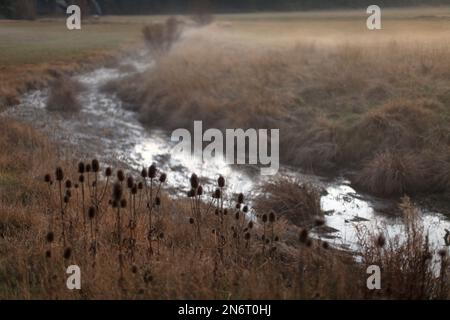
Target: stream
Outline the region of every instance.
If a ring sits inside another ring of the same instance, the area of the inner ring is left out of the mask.
[[[209,178],[212,186],[220,174],[227,178],[228,192],[250,194],[267,178],[259,175],[259,170],[236,168],[218,160],[206,163],[185,158],[172,154],[174,144],[170,140],[170,135],[164,131],[147,129],[138,121],[137,114],[124,108],[122,102],[113,94],[102,91],[101,87],[109,81],[129,75],[134,69],[141,71],[151,67],[151,63],[142,63],[131,59],[122,61],[122,67],[102,68],[77,76],[76,79],[86,86],[80,97],[83,108],[80,113],[70,116],[57,112],[47,112],[48,89],[31,91],[23,96],[19,105],[6,110],[3,114],[30,123],[36,128],[42,130],[58,141],[76,151],[77,157],[91,159],[95,157],[111,165],[124,164],[139,171],[155,162],[161,170],[167,172],[170,191],[174,194],[184,194],[188,189],[188,179],[193,172],[204,178]],[[298,169],[283,167],[278,174],[285,174],[312,183],[324,191],[321,200],[322,208],[326,215],[326,220],[329,232],[319,235],[336,247],[356,249],[357,237],[356,225],[365,225],[372,229],[382,226],[387,232],[386,237],[402,236],[404,229],[402,218],[395,208],[395,202],[358,193],[350,186],[350,182],[342,177],[334,179],[302,174]],[[425,229],[429,232],[430,242],[438,248],[444,245],[444,229],[450,229],[450,221],[442,214],[421,207],[421,216]],[[124,68],[130,65],[134,68]]]

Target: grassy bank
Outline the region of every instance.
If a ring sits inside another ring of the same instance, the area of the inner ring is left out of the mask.
[[[6,299],[289,299],[444,299],[449,297],[447,252],[440,249],[436,262],[432,259],[436,251],[429,247],[420,220],[420,214],[406,199],[401,207],[407,227],[405,239],[389,238],[385,230],[360,230],[362,262],[356,262],[352,255],[333,248],[326,242],[310,236],[325,226],[320,212],[318,194],[308,185],[299,188],[299,182],[287,179],[268,186],[272,191],[271,197],[260,199],[254,222],[245,219],[247,197],[228,194],[226,180],[219,180],[211,185],[205,185],[194,176],[186,184],[187,196],[174,200],[166,195],[167,176],[156,167],[149,167],[140,175],[104,166],[95,160],[73,165],[54,156],[56,147],[35,131],[19,123],[2,119],[0,129],[3,137],[0,146],[9,153],[17,155],[14,162],[3,155],[0,159],[1,166],[0,237],[0,298]],[[366,285],[366,267],[375,264],[382,267],[382,291],[368,291]],[[80,266],[82,273],[82,291],[71,291],[66,288],[66,268],[74,264]],[[13,180],[7,175],[12,172],[17,172]],[[215,190],[212,195],[205,190]]]
[[[383,196],[423,193],[447,193],[450,187],[450,122],[448,69],[450,65],[447,37],[450,26],[449,17],[435,10],[411,10],[384,10],[383,30],[374,32],[366,30],[364,12],[310,13],[219,17],[216,23],[201,29],[188,29],[177,45],[166,55],[160,58],[155,69],[108,88],[119,92],[121,97],[140,112],[141,120],[151,126],[161,126],[167,128],[191,127],[194,120],[203,120],[209,127],[224,128],[279,128],[281,132],[281,161],[315,172],[338,172],[343,169],[355,171],[353,182],[366,191]]]
[[[71,74],[93,66],[111,63],[121,50],[139,44],[140,36],[139,32],[145,22],[155,18],[119,20],[105,17],[98,20],[88,20],[83,23],[81,31],[67,31],[65,19],[40,20],[31,22],[25,21],[0,20],[0,108],[17,103],[19,96],[26,91],[35,88],[46,86],[53,77],[55,72]]]
[[[169,197],[165,187],[171,176],[151,167],[139,174],[108,167],[91,159],[64,158],[58,145],[25,124],[0,117],[0,260],[0,299],[324,299],[449,299],[448,274],[448,251],[431,248],[420,220],[421,213],[405,198],[400,207],[406,226],[404,239],[389,238],[386,230],[360,230],[360,263],[351,254],[331,247],[325,240],[312,237],[312,232],[325,228],[317,190],[298,181],[287,179],[274,180],[261,189],[268,195],[256,199],[255,219],[252,223],[244,218],[250,198],[227,193],[227,182],[220,179],[208,185],[193,176],[186,184],[186,196],[175,199]],[[283,145],[290,144],[291,150],[283,149],[282,160],[313,170],[356,168],[364,188],[385,194],[448,190],[448,144],[447,47],[442,44],[446,25],[439,19],[402,16],[392,11],[385,27],[399,24],[404,32],[388,31],[389,37],[375,35],[376,43],[369,43],[359,16],[354,13],[339,13],[332,19],[330,13],[220,16],[213,25],[200,29],[188,29],[182,39],[167,56],[162,57],[152,71],[109,86],[135,107],[146,124],[165,128],[190,127],[193,120],[204,120],[207,125],[218,127],[276,127],[282,129]],[[56,32],[55,44],[48,42],[35,52],[17,42],[2,67],[10,73],[1,88],[19,93],[61,66],[86,59],[105,59],[101,50],[114,51],[124,38],[138,39],[144,17],[119,17],[86,26],[89,35],[79,34],[86,46],[75,44],[72,51],[65,32]],[[382,291],[367,291],[367,266],[376,264],[382,268]],[[66,268],[75,264],[82,268],[82,291],[68,291]],[[426,30],[407,38],[408,25],[411,21],[414,30]],[[55,33],[56,21],[35,22],[49,25],[48,33]],[[418,47],[411,39],[430,43],[428,48]],[[354,43],[347,40],[351,30],[357,30]],[[42,58],[49,47],[49,57],[55,54],[55,62]],[[35,32],[33,28],[22,33],[22,39]],[[35,38],[37,48],[43,39]]]

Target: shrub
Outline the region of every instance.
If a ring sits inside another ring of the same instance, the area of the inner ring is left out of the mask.
[[[145,40],[147,45],[151,51],[155,58],[167,53],[171,49],[173,45],[179,38],[181,34],[180,24],[178,20],[174,17],[170,17],[163,23],[152,23],[144,27],[142,31]]]
[[[268,212],[273,211],[278,213],[281,217],[285,217],[288,221],[298,226],[304,227],[312,224],[317,217],[323,216],[320,200],[321,196],[319,191],[311,185],[303,183],[296,179],[288,177],[282,177],[263,185],[259,191],[259,195],[255,200],[255,207],[258,212]]]
[[[69,113],[77,112],[81,110],[81,104],[78,98],[78,93],[82,90],[82,86],[78,83],[68,77],[59,77],[53,84],[50,89],[49,95],[47,103],[47,109],[50,111],[57,111]]]

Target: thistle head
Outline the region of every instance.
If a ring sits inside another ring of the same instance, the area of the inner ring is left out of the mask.
[[[110,177],[112,176],[112,168],[108,167],[109,168],[106,168],[105,172],[105,176],[109,178]]]
[[[269,221],[270,223],[274,223],[276,220],[276,214],[274,212],[270,212],[269,217]]]
[[[199,187],[199,181],[198,176],[194,173],[193,175],[192,173],[190,180],[191,188],[195,190]]]
[[[100,165],[98,160],[97,159],[93,159],[91,163],[92,169],[92,170],[94,173],[98,173],[100,170]]]
[[[64,173],[61,167],[58,167],[56,170],[55,174],[56,178],[56,180],[60,182],[64,180]]]
[[[79,162],[78,165],[78,173],[80,174],[84,174],[85,172],[85,164],[83,162]]]
[[[377,238],[376,243],[378,247],[382,248],[384,247],[386,243],[386,239],[385,239],[384,235],[380,234]]]
[[[149,168],[148,173],[149,178],[154,179],[156,176],[157,170],[156,165],[152,164]]]
[[[219,188],[224,188],[225,186],[225,178],[222,176],[221,175],[218,179],[218,184]]]
[[[113,187],[113,191],[112,198],[113,200],[119,203],[121,201],[123,193],[122,185],[119,183],[115,183]]]

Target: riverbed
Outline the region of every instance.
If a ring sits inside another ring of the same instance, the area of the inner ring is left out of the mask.
[[[219,159],[206,162],[177,155],[172,152],[174,144],[170,139],[170,133],[160,129],[147,129],[140,123],[137,114],[125,108],[122,101],[113,93],[101,89],[106,83],[152,67],[152,61],[126,59],[115,67],[102,68],[74,77],[85,87],[80,96],[83,108],[78,114],[69,114],[57,112],[47,112],[46,107],[49,89],[31,91],[22,97],[20,104],[5,111],[4,114],[32,124],[36,128],[42,130],[81,159],[97,158],[102,161],[117,166],[125,165],[132,169],[139,170],[153,163],[168,174],[169,191],[175,196],[184,195],[188,189],[188,178],[194,172],[210,183],[211,188],[219,175],[226,177],[228,192],[250,195],[268,178],[260,175],[258,168],[238,166],[230,166]],[[330,178],[303,174],[300,169],[283,167],[278,174],[291,176],[301,181],[311,183],[322,190],[321,206],[325,214],[328,233],[319,235],[336,247],[352,249],[357,249],[357,226],[366,226],[373,231],[380,226],[387,232],[386,237],[402,237],[404,230],[403,222],[395,201],[377,198],[356,192],[345,177]],[[443,246],[445,229],[450,229],[450,220],[442,214],[426,208],[420,208],[422,221],[433,245],[437,247]]]

